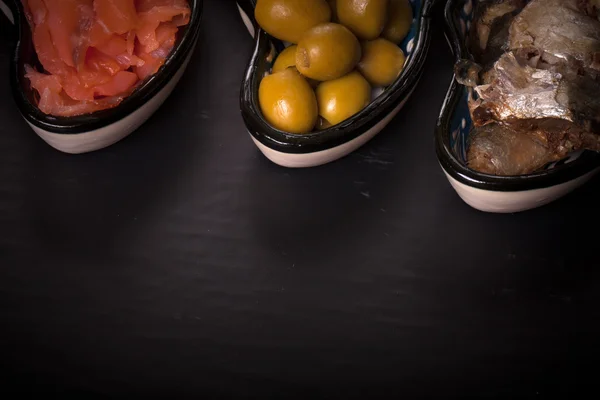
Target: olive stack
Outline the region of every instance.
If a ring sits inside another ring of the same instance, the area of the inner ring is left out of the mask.
[[[258,94],[261,111],[267,122],[277,129],[290,133],[304,134],[334,126],[356,114],[371,102],[372,88],[384,88],[392,84],[400,74],[405,64],[405,55],[398,45],[404,40],[411,27],[413,15],[409,0],[258,0],[255,9],[255,19],[262,29],[273,37],[290,44],[276,58],[270,74],[262,79]]]

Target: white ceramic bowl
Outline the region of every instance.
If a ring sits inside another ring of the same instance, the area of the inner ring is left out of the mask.
[[[243,80],[240,99],[241,113],[250,136],[257,147],[268,159],[281,166],[293,168],[313,167],[334,161],[356,150],[380,132],[402,108],[416,88],[422,73],[430,42],[430,13],[434,0],[411,0],[414,14],[413,26],[401,46],[407,58],[404,70],[394,83],[382,92],[363,110],[340,124],[317,132],[301,135],[284,132],[270,126],[263,117],[258,104],[258,89],[261,79],[269,72],[278,53],[285,48],[285,43],[273,38],[260,28],[254,19],[255,0],[237,0],[238,8],[243,21],[251,35],[255,38],[255,47]]]
[[[460,197],[472,207],[485,212],[502,213],[512,213],[532,209],[549,203],[567,194],[588,181],[600,170],[600,155],[594,152],[582,151],[573,154],[563,160],[548,165],[544,170],[530,174],[518,176],[495,176],[479,173],[468,168],[465,163],[468,138],[471,125],[471,119],[467,104],[468,90],[453,78],[438,120],[435,135],[436,150],[439,162],[450,183]],[[446,36],[457,61],[469,56],[465,44],[465,38],[469,30],[474,9],[478,0],[449,0],[445,7]]]
[[[104,148],[124,138],[141,126],[163,103],[170,94],[183,74],[192,55],[199,35],[203,0],[190,0],[191,12],[190,23],[180,30],[175,47],[159,71],[144,82],[129,96],[114,108],[74,117],[55,117],[44,114],[36,107],[34,93],[25,77],[24,64],[34,65],[38,63],[32,40],[31,30],[25,16],[20,0],[0,0],[0,9],[6,16],[9,22],[15,24],[19,36],[14,53],[14,62],[11,66],[11,84],[14,99],[23,117],[35,132],[52,147],[60,151],[73,154],[90,152]]]

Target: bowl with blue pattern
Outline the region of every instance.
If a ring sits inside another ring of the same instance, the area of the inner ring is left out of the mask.
[[[589,151],[581,151],[570,154],[567,158],[547,165],[541,170],[530,174],[515,176],[497,176],[480,173],[467,167],[467,151],[472,123],[468,106],[469,97],[473,95],[473,90],[460,84],[453,78],[437,122],[435,134],[436,153],[441,166],[451,185],[465,202],[476,209],[487,212],[508,213],[524,211],[547,204],[567,194],[588,181],[600,170],[600,157],[597,153]],[[448,0],[445,9],[446,37],[451,48],[456,62],[462,59],[471,59],[466,42],[471,25],[474,11],[478,0]]]
[[[364,109],[342,123],[326,129],[307,134],[292,134],[276,129],[266,122],[260,110],[258,99],[258,90],[261,79],[269,73],[278,54],[288,45],[272,37],[259,27],[254,18],[254,10],[257,0],[236,0],[241,17],[249,32],[255,39],[253,51],[246,69],[241,88],[240,97],[241,113],[247,130],[256,146],[268,159],[281,166],[293,168],[311,167],[328,163],[341,158],[359,148],[383,129],[402,108],[416,88],[422,73],[430,42],[430,13],[435,0],[410,0],[413,11],[413,22],[409,33],[400,46],[406,55],[405,67],[395,82],[384,90],[373,94],[374,100]]]

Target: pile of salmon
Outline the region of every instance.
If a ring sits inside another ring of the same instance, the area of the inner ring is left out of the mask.
[[[38,107],[45,114],[63,117],[76,116],[114,107],[130,94],[139,84],[158,71],[174,47],[178,30],[189,23],[191,11],[187,0],[21,0],[33,33],[33,43],[43,71],[26,64],[26,75],[32,87],[39,94]]]

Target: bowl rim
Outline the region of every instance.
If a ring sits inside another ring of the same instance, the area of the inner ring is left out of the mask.
[[[10,81],[13,99],[25,120],[35,127],[52,133],[69,135],[80,134],[102,128],[112,124],[126,117],[141,107],[163,89],[183,64],[186,58],[193,49],[200,32],[201,22],[203,11],[203,0],[189,0],[191,8],[190,22],[186,26],[180,39],[159,70],[115,107],[86,114],[70,117],[56,117],[42,113],[37,106],[30,102],[26,93],[22,88],[25,78],[22,72],[23,61],[20,52],[23,40],[32,40],[31,29],[26,19],[23,7],[20,0],[9,0],[8,4],[15,17],[15,28],[17,32],[17,40],[14,48],[10,71]]]
[[[246,68],[240,91],[240,110],[247,129],[254,139],[268,147],[280,152],[296,154],[303,154],[330,149],[338,146],[360,136],[373,127],[393,111],[395,107],[411,93],[421,77],[431,38],[430,31],[431,9],[438,0],[423,0],[418,20],[418,29],[413,51],[404,71],[396,81],[381,95],[360,112],[341,123],[330,128],[306,134],[293,134],[276,129],[269,125],[263,117],[258,106],[258,85],[260,80],[256,72],[263,56],[271,50],[272,40],[275,40],[257,25],[252,12],[256,3],[255,0],[237,0],[238,4],[253,22],[255,28],[254,49]]]
[[[461,98],[462,88],[453,75],[452,80],[441,109],[435,128],[435,142],[437,158],[444,170],[453,178],[461,183],[480,189],[496,191],[522,191],[543,188],[557,185],[567,182],[592,171],[600,166],[600,154],[589,151],[583,152],[579,158],[567,164],[560,165],[552,169],[518,176],[498,176],[481,173],[470,169],[457,159],[450,147],[449,140],[451,118],[456,107]],[[454,18],[455,13],[464,0],[448,0],[444,9],[445,33],[456,63],[463,58],[470,57]]]

